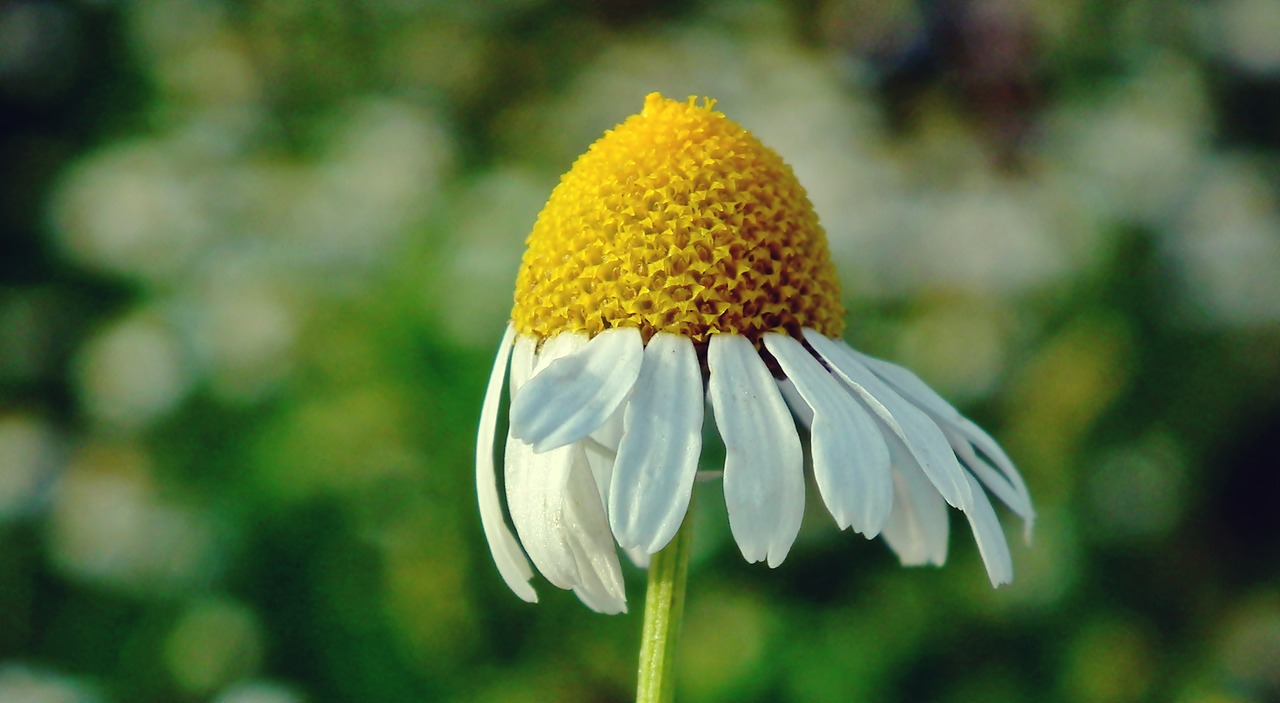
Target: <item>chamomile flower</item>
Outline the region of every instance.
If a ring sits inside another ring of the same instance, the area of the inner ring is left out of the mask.
[[[670,543],[685,515],[698,471],[708,407],[726,450],[722,479],[730,531],[746,561],[781,565],[797,536],[805,506],[805,460],[800,428],[809,434],[812,471],[821,499],[839,527],[884,539],[904,564],[943,564],[947,555],[950,506],[964,512],[994,586],[1012,579],[1011,555],[988,492],[1031,525],[1034,514],[1027,488],[1009,458],[988,434],[960,414],[909,370],[857,352],[842,341],[844,308],[823,231],[802,186],[779,156],[706,102],[676,102],[651,94],[642,110],[597,140],[562,179],[535,223],[517,280],[514,307],[489,380],[476,441],[477,484],[483,529],[501,575],[518,597],[536,602],[530,563],[554,586],[573,590],[591,609],[612,614],[627,609],[617,547],[642,558]],[[509,430],[503,453],[505,500],[515,532],[506,523],[493,456],[503,383],[510,386]]]

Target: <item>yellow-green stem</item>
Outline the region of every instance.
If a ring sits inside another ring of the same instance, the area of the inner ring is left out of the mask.
[[[676,653],[685,597],[692,532],[690,515],[691,507],[672,541],[652,557],[649,568],[638,676],[637,703],[669,703],[673,700]]]

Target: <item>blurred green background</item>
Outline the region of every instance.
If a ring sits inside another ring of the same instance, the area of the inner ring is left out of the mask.
[[[1006,511],[1016,573],[1013,585],[993,592],[959,516],[945,569],[902,569],[881,542],[837,531],[814,495],[799,544],[778,570],[744,564],[729,536],[715,483],[702,485],[678,693],[681,701],[1036,701],[1225,703],[1280,700],[1280,27],[1276,0],[1131,1],[1089,0],[807,0],[715,3],[392,0],[3,0],[0,15],[0,703],[220,703],[625,701],[632,697],[644,574],[628,566],[630,615],[601,617],[539,579],[540,605],[525,605],[504,588],[481,536],[473,489],[473,435],[483,388],[508,312],[523,240],[557,178],[601,132],[639,110],[646,92],[708,96],[792,163],[819,211],[845,284],[851,344],[912,367],[998,437],[1023,470],[1041,516],[1030,548]]]

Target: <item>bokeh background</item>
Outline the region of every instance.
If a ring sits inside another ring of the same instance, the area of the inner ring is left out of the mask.
[[[3,0],[0,4],[0,694],[2,703],[221,703],[626,701],[632,696],[644,573],[628,567],[630,615],[598,616],[541,580],[539,605],[523,604],[504,588],[481,537],[473,491],[473,430],[527,232],[560,173],[605,130],[639,109],[646,92],[708,96],[792,162],[824,221],[845,287],[851,344],[910,366],[1001,439],[1024,473],[1041,516],[1029,548],[1006,512],[1016,571],[1014,584],[993,592],[959,516],[945,569],[901,569],[882,543],[837,531],[815,497],[792,556],[777,570],[741,563],[712,484],[703,485],[678,690],[681,701],[1033,701],[1226,703],[1280,700],[1280,9],[1276,0],[969,0],[793,0],[786,2],[287,0]]]

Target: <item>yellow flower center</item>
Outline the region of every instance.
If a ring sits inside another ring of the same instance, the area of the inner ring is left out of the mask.
[[[595,142],[561,179],[535,223],[519,273],[512,316],[517,330],[542,340],[566,330],[594,334],[611,327],[638,327],[647,341],[657,330],[683,335],[700,342],[717,333],[742,333],[756,342],[765,331],[785,331],[798,338],[802,327],[811,327],[828,336],[839,336],[844,327],[838,280],[829,257],[825,236],[803,188],[780,157],[741,127],[713,109],[714,101],[677,103],[656,93],[648,95],[643,109]]]

